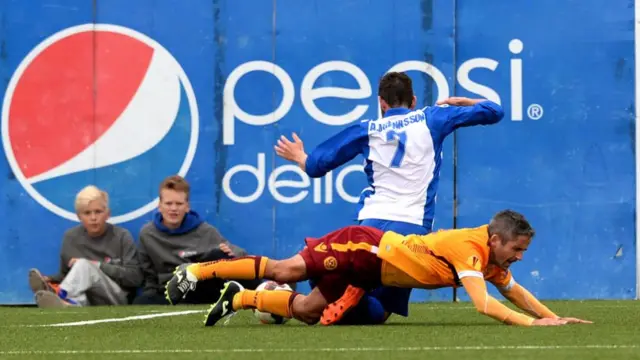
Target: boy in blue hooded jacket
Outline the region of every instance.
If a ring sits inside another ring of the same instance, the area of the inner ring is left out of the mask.
[[[153,220],[144,225],[139,234],[139,261],[143,271],[145,280],[142,293],[134,300],[134,304],[169,304],[164,295],[164,285],[171,278],[176,267],[194,262],[211,261],[247,255],[246,251],[238,246],[233,245],[221,235],[217,229],[204,221],[195,211],[191,210],[189,205],[190,185],[183,177],[175,175],[167,178],[160,184],[158,212],[154,214]],[[184,303],[199,304],[210,303],[216,300],[222,287],[222,282],[218,280],[204,282],[184,299]],[[255,288],[259,282],[254,281],[242,283],[251,288]]]

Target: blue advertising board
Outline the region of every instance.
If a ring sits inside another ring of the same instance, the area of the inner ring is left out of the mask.
[[[497,211],[507,207],[524,213],[538,232],[523,261],[512,268],[516,279],[542,299],[627,299],[636,297],[636,53],[633,2],[620,0],[584,2],[572,1],[405,1],[247,1],[55,0],[44,3],[9,0],[0,2],[0,97],[2,104],[0,196],[0,303],[33,303],[26,279],[29,268],[36,267],[45,273],[57,272],[62,233],[77,222],[73,207],[75,193],[90,183],[110,192],[113,222],[128,228],[135,237],[154,212],[160,180],[171,174],[183,174],[192,186],[191,206],[231,241],[253,253],[283,259],[301,250],[306,236],[317,236],[355,222],[356,203],[366,181],[360,157],[319,179],[311,179],[294,165],[277,157],[273,149],[278,137],[296,132],[309,150],[355,121],[378,116],[377,81],[387,71],[406,71],[412,78],[419,104],[430,105],[449,96],[483,97],[500,103],[505,109],[504,121],[492,126],[460,129],[445,141],[435,221],[435,229],[482,225]],[[414,290],[412,301],[450,301],[451,289],[432,291]]]

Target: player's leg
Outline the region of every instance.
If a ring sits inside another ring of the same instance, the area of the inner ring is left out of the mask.
[[[350,304],[351,309],[348,311],[344,311],[344,304],[331,303],[332,306],[342,306],[343,310],[340,314],[336,314],[332,317],[325,316],[324,321],[332,322],[336,325],[366,325],[384,323],[390,314],[386,310],[378,298],[370,292],[364,293],[362,289],[352,286],[348,286],[343,295],[341,301]],[[367,226],[386,231],[389,221],[373,219],[368,219],[360,222],[360,226]],[[309,281],[311,288],[315,287],[315,283]]]
[[[380,263],[376,254],[370,251],[378,245],[382,234],[378,230],[355,227],[347,227],[332,232],[318,239],[305,239],[307,245],[297,256],[291,259],[296,261],[296,267],[305,268],[305,279],[312,277],[317,285],[308,296],[293,292],[279,291],[253,291],[240,289],[236,286],[237,292],[233,295],[232,308],[233,312],[243,309],[254,309],[289,318],[295,318],[310,325],[318,322],[327,304],[336,300],[343,294],[348,285],[351,278],[347,274],[353,271],[358,271],[364,274],[363,279],[379,271]],[[282,278],[288,273],[293,266],[281,262],[275,266],[267,268],[265,277]],[[224,316],[220,316],[224,309],[214,304],[207,318],[206,325],[212,325]],[[370,266],[363,269],[361,258],[368,258]],[[353,252],[357,252],[361,255],[354,257]],[[232,297],[227,294],[227,299]]]
[[[388,286],[381,286],[367,293],[362,289],[350,285],[339,300],[328,305],[327,310],[327,315],[323,319],[324,325],[329,325],[333,323],[337,325],[371,325],[384,323],[389,317],[393,313],[406,317],[408,314],[408,305],[412,288],[400,288]]]
[[[294,318],[293,305],[298,297],[305,296],[293,291],[271,290],[260,290],[260,291],[244,289],[240,289],[237,293],[233,295],[232,304],[232,309],[234,312],[245,309],[255,309],[288,318]]]
[[[309,295],[305,295],[288,291],[277,290],[249,291],[245,290],[235,295],[233,305],[234,311],[242,309],[255,309],[288,318],[294,318],[310,325],[317,323],[322,315],[322,312],[328,303],[319,288],[314,288]],[[256,301],[251,300],[252,296]]]
[[[287,282],[304,280],[305,272],[305,265],[300,255],[296,255],[286,260],[276,260],[261,256],[246,256],[233,259],[192,264],[187,268],[199,280],[206,280],[215,278],[226,280],[230,279],[237,280],[243,280],[266,279],[281,282]]]
[[[304,280],[311,277],[320,279],[317,288],[327,301],[334,301],[342,295],[348,283],[354,281],[364,288],[379,284],[381,262],[375,252],[383,233],[377,229],[353,226],[337,230],[318,239],[305,239],[307,245],[299,255],[289,260],[298,262],[296,266],[281,264],[266,268],[264,273],[277,281],[286,282],[291,280],[288,273],[292,267],[304,269]],[[256,291],[244,290],[237,282],[231,281],[225,288],[220,299],[211,308],[206,318],[205,325],[211,326],[224,317],[235,313],[236,309],[255,308],[263,311],[290,318],[294,316],[293,305],[299,294],[279,291]],[[300,319],[309,323],[318,321],[322,310],[317,310],[315,306],[307,305],[305,301],[298,306]],[[313,308],[307,314],[299,312],[308,308]],[[355,277],[347,275],[354,272],[360,274]]]
[[[214,302],[218,299],[226,281],[222,279],[215,278],[206,280],[199,281],[195,290],[189,292],[181,301],[181,303],[192,304],[210,304]],[[192,257],[194,263],[203,263],[220,260],[232,259],[236,256],[227,254],[221,249],[216,247],[205,253]],[[237,280],[244,288],[251,289],[255,289],[261,282],[261,280],[253,279],[255,280]],[[187,264],[186,267],[192,264]]]
[[[170,304],[178,304],[190,291],[194,291],[199,281],[214,279],[231,280],[245,280],[266,279],[286,283],[306,280],[306,265],[301,255],[298,254],[286,260],[275,260],[260,256],[248,256],[194,264],[184,264],[175,269],[174,275],[167,284],[165,288],[165,294]]]
[[[225,260],[179,266],[174,274],[165,287],[165,294],[170,304],[176,304],[183,299],[187,293],[194,290],[198,281],[215,278],[227,280],[242,280],[265,279],[288,283],[305,280],[309,277],[323,276],[326,272],[333,272],[337,273],[349,271],[350,255],[353,251],[370,249],[379,243],[382,233],[377,229],[352,226],[333,231],[318,239],[309,238],[305,239],[307,246],[297,255],[289,259],[280,261],[260,256],[248,256]]]
[[[366,294],[360,301],[356,307],[344,315],[344,317],[334,325],[379,325],[385,323],[388,318],[391,314],[385,310],[381,302],[373,296]]]
[[[353,228],[351,232],[333,240],[331,246],[339,264],[347,258],[350,270],[347,275],[340,278],[345,283],[343,287],[344,291],[333,296],[330,303],[324,311],[320,321],[325,325],[336,324],[343,320],[361,301],[367,290],[380,286],[381,270],[381,261],[377,255],[377,247],[384,233],[380,230],[371,227],[359,226]],[[367,323],[374,323],[381,322],[386,315],[382,309],[377,317],[369,317],[375,320]],[[378,305],[378,310],[382,307]]]
[[[347,278],[338,273],[333,273],[319,278],[316,286],[308,296],[289,291],[265,290],[257,291],[243,289],[238,282],[232,281],[226,283],[219,300],[211,306],[205,318],[205,326],[212,326],[225,317],[232,315],[238,311],[246,309],[255,309],[288,318],[293,318],[311,325],[319,321],[325,308],[329,302],[338,299],[344,292],[348,284]]]
[[[323,309],[327,306],[328,303],[319,288],[314,288],[308,296],[299,296],[295,298],[292,304],[292,314],[295,319],[310,325],[316,324],[319,320],[322,314]]]
[[[218,301],[211,306],[205,317],[205,327],[214,325],[223,318],[234,314],[238,311],[244,309],[256,309],[289,318],[293,317],[292,308],[294,301],[300,294],[294,291],[276,291],[264,290],[260,291],[244,289],[241,284],[235,281],[229,281],[224,286]],[[304,250],[290,259],[281,261],[269,260],[263,270],[254,270],[259,273],[260,278],[282,282],[295,282],[306,279],[306,264]]]
[[[360,288],[349,286],[339,300],[328,305],[325,310],[327,314],[322,319],[323,325],[375,325],[384,323],[390,315],[385,309],[379,299],[370,293]],[[349,311],[349,306],[340,305],[342,302],[350,304],[355,304]],[[335,312],[340,309],[340,313]]]
[[[226,283],[219,299],[216,303],[211,306],[205,317],[204,326],[212,326],[222,319],[226,317],[234,315],[238,311],[246,309],[255,309],[288,318],[293,318],[311,325],[318,321],[327,302],[320,290],[316,288],[307,296],[292,291],[270,290],[263,290],[259,291],[243,289],[239,283],[234,281],[231,281]]]
[[[408,305],[412,288],[407,288],[385,287],[380,287],[369,292],[362,296],[359,303],[345,315],[341,319],[337,324],[380,324],[385,322],[392,313],[395,313],[402,316],[408,316]],[[393,231],[403,235],[414,234],[423,235],[427,234],[432,230],[422,226],[403,222],[373,219],[367,219],[360,222],[361,225],[372,227],[386,231]],[[350,287],[345,293],[345,302],[350,303],[359,290]]]

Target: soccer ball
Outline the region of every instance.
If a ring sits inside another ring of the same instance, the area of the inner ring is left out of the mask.
[[[266,324],[285,324],[288,320],[287,318],[269,313],[260,311],[256,309],[253,309],[254,315],[261,323]],[[256,289],[256,291],[265,290],[289,291],[293,291],[288,284],[282,284],[269,280],[268,280],[261,283]]]

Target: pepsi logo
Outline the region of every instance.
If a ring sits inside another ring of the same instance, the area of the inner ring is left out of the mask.
[[[169,51],[148,36],[128,28],[107,24],[86,24],[65,29],[43,40],[21,62],[10,79],[3,102],[1,124],[4,150],[15,177],[31,197],[48,210],[66,219],[77,221],[74,206],[75,194],[86,185],[94,184],[108,191],[111,199],[112,223],[126,222],[145,214],[157,206],[158,185],[167,176],[175,174],[185,176],[191,165],[197,147],[199,119],[195,94],[185,72]]]

